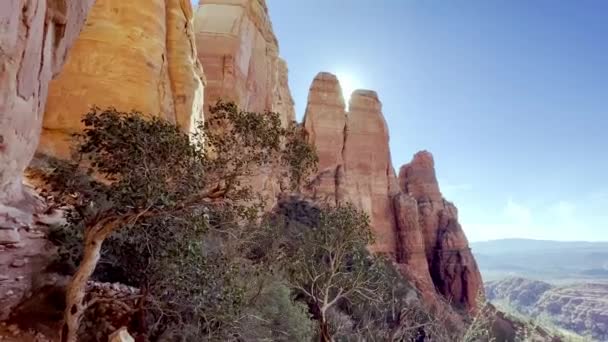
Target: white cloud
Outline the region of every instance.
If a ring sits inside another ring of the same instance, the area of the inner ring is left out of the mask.
[[[550,208],[549,211],[554,214],[558,218],[565,220],[573,220],[575,216],[575,210],[576,208],[575,204],[568,201],[559,201]]]
[[[479,241],[506,238],[522,238],[560,240],[607,240],[608,238],[601,227],[608,219],[608,215],[604,214],[594,217],[593,214],[598,215],[597,210],[589,210],[591,204],[586,196],[584,206],[568,200],[559,200],[539,205],[532,205],[509,198],[500,210],[494,215],[490,213],[484,213],[479,217],[474,218],[467,216],[467,213],[461,210],[461,223],[467,235],[471,241]]]
[[[509,199],[503,211],[505,218],[511,223],[527,226],[532,223],[532,214],[531,209],[527,207],[522,204],[516,202],[511,199]]]

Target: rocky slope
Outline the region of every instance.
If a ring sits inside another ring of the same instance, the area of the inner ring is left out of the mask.
[[[492,281],[485,284],[487,299],[501,305],[506,305],[524,314],[543,319],[548,319],[557,326],[573,331],[579,334],[591,336],[595,340],[608,341],[608,284],[579,284],[560,286],[554,286],[548,283],[520,278],[509,278],[499,281]]]
[[[470,310],[476,306],[476,297],[482,289],[481,277],[463,231],[458,222],[456,207],[442,198],[435,174],[433,156],[425,151],[416,154],[411,163],[403,166],[397,177],[391,163],[388,130],[377,94],[373,91],[359,90],[353,92],[347,112],[337,77],[328,73],[321,73],[316,76],[311,85],[304,122],[311,141],[319,152],[319,171],[308,190],[314,198],[332,201],[336,203],[348,201],[369,212],[376,241],[371,250],[392,256],[404,274],[411,278],[429,301],[436,302],[436,290],[458,307]]]
[[[144,114],[161,116],[180,125],[185,131],[189,130],[194,121],[202,119],[203,71],[197,59],[192,21],[193,11],[189,0],[140,0],[136,1],[96,0],[85,27],[70,52],[68,61],[58,78],[51,83],[48,101],[44,115],[44,122],[39,152],[64,157],[68,156],[72,133],[78,132],[81,128],[80,118],[93,106],[104,108],[112,106],[122,111],[136,110]]]

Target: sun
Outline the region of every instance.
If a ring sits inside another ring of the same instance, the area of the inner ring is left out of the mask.
[[[361,88],[361,83],[352,73],[344,72],[336,72],[336,77],[338,78],[342,91],[344,99],[346,104],[348,104],[351,96],[354,91]]]

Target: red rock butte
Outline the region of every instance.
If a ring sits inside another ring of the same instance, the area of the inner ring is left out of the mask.
[[[382,105],[375,91],[357,90],[352,95],[347,112],[345,108],[340,85],[336,76],[322,71],[315,77],[310,88],[303,126],[308,130],[311,143],[315,145],[319,155],[319,170],[308,191],[313,198],[337,203],[350,202],[367,212],[370,216],[372,229],[376,240],[371,250],[391,257],[404,275],[413,281],[427,300],[436,304],[438,292],[457,307],[469,310],[475,308],[477,295],[483,290],[481,276],[471,252],[465,235],[459,223],[455,206],[442,197],[435,173],[433,155],[425,151],[416,153],[411,163],[402,166],[398,178],[391,164],[388,128],[382,112]]]

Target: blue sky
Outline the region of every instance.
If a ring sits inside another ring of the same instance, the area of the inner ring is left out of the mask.
[[[407,162],[416,151],[426,149],[435,155],[437,172],[444,195],[458,206],[463,227],[471,241],[510,237],[568,240],[608,240],[608,19],[608,2],[601,0],[556,1],[542,0],[443,1],[437,0],[310,0],[304,1],[268,0],[272,22],[280,43],[281,55],[288,61],[290,84],[300,119],[303,115],[309,84],[318,71],[329,71],[350,77],[362,87],[378,91],[390,130],[393,161],[396,168]]]

